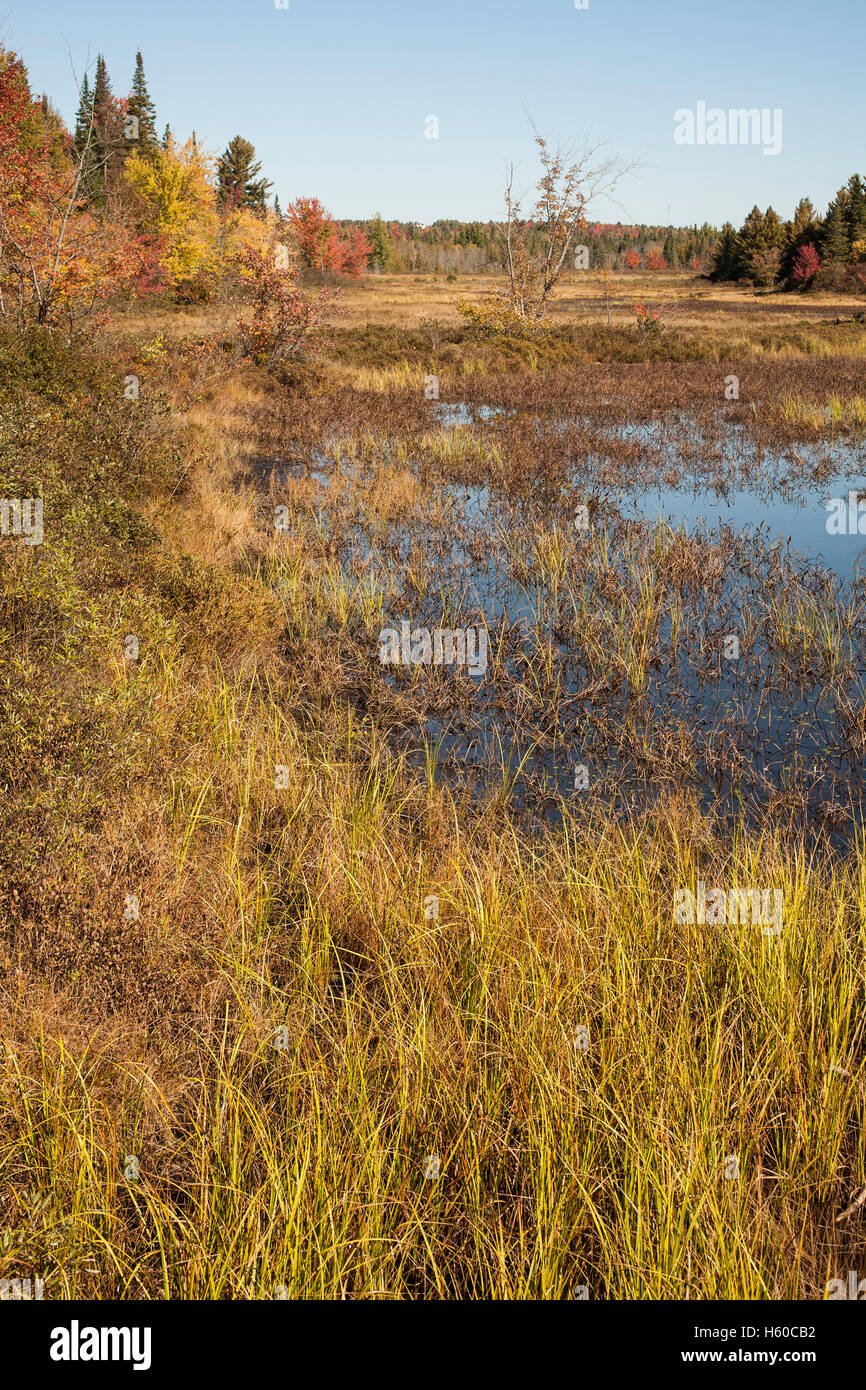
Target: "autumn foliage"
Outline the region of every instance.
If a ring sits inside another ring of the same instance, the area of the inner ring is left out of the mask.
[[[223,283],[241,276],[254,284],[256,305],[252,336],[270,362],[292,352],[315,327],[326,298],[306,299],[296,285],[296,273],[268,267],[275,233],[292,243],[294,262],[341,275],[356,277],[366,270],[373,247],[360,227],[339,228],[317,198],[299,199],[289,208],[288,225],[259,198],[220,200],[216,161],[194,139],[179,143],[168,130],[158,143],[139,59],[137,94],[127,99],[112,96],[103,58],[98,58],[96,87],[91,91],[85,78],[73,137],[47,103],[33,101],[24,65],[16,55],[0,48],[0,320],[20,330],[31,324],[64,329],[70,339],[84,320],[105,316],[111,300],[170,290],[178,302],[193,303],[212,298]],[[234,143],[254,156],[253,146],[238,137]],[[249,187],[264,192],[268,181],[260,180]]]
[[[356,277],[366,269],[373,247],[359,227],[353,227],[347,236],[340,236],[331,216],[318,199],[301,197],[289,205],[287,215],[294,241],[304,265],[312,269]]]
[[[103,308],[107,299],[130,282],[140,269],[140,259],[123,224],[96,218],[84,204],[80,161],[75,159],[69,141],[58,157],[57,141],[42,127],[39,104],[31,99],[24,65],[12,54],[0,52],[0,318],[20,328],[33,324],[49,327],[63,325],[71,337],[80,321]]]
[[[252,311],[252,319],[244,318],[238,324],[243,354],[272,369],[293,357],[304,341],[309,339],[324,323],[328,315],[339,311],[339,292],[325,288],[312,295],[299,287],[297,269],[293,266],[283,268],[276,263],[276,258],[247,247],[240,257],[241,273],[249,288]]]
[[[792,271],[792,278],[795,284],[805,284],[813,279],[821,265],[821,259],[814,245],[806,242],[798,251],[794,259]]]

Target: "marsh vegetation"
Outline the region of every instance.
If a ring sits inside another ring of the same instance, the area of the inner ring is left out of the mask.
[[[132,311],[88,354],[40,337],[2,344],[3,495],[45,496],[45,543],[2,546],[2,969],[4,993],[0,1159],[4,1270],[44,1278],[46,1297],[570,1297],[579,1285],[611,1298],[824,1297],[828,1280],[863,1257],[860,1217],[841,1215],[864,1182],[863,957],[866,902],[862,821],[864,592],[857,537],[827,534],[825,498],[865,485],[859,411],[866,333],[840,302],[831,321],[770,323],[726,290],[654,342],[573,309],[533,338],[476,338],[450,308],[430,341],[432,280],[392,323],[392,282],[381,276],[382,323],[363,283],[322,349],[281,376],[195,350],[210,313]],[[487,626],[488,668],[383,667],[376,656],[380,628],[405,619],[419,627]],[[675,894],[703,884],[779,893],[781,932],[769,935],[751,920],[678,920]],[[135,407],[122,395],[125,372],[142,380]]]

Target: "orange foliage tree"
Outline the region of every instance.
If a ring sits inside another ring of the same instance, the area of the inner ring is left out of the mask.
[[[366,269],[373,247],[360,227],[353,227],[346,238],[341,238],[330,214],[317,198],[302,198],[288,205],[287,216],[301,260],[309,268],[357,277]]]
[[[31,99],[25,66],[14,54],[0,51],[0,318],[22,329],[32,323],[52,328],[64,324],[71,339],[79,322],[103,307],[109,296],[133,281],[140,270],[140,257],[123,223],[102,221],[92,215],[84,204],[82,180],[90,143],[77,157],[67,136],[62,157],[57,158],[57,142],[44,130],[38,116],[40,106]]]

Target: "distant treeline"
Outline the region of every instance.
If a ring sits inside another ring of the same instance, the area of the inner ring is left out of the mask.
[[[339,221],[334,224],[347,234],[350,228],[358,226],[373,247],[369,267],[375,271],[459,274],[500,273],[504,267],[504,239],[501,225],[494,222],[465,222],[442,218],[427,226],[412,222],[386,221],[379,215],[366,222]],[[608,224],[596,222],[587,226],[586,239],[591,267],[666,269],[688,264],[698,272],[710,264],[720,233],[708,224],[685,229],[655,225]],[[533,251],[533,223],[523,223]]]
[[[866,182],[856,172],[832,199],[823,218],[819,218],[809,198],[800,199],[791,221],[783,222],[771,206],[763,214],[756,205],[751,211],[738,232],[729,221],[723,225],[710,275],[715,280],[746,281],[758,286],[801,288],[816,287],[860,293],[866,292]]]

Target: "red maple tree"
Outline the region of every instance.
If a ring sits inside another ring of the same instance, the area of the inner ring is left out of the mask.
[[[815,276],[821,264],[821,259],[813,243],[805,243],[799,249],[795,257],[792,269],[792,278],[796,284],[804,284]]]
[[[366,268],[373,248],[360,227],[352,227],[347,236],[341,237],[331,215],[317,198],[299,198],[288,206],[287,215],[301,259],[306,266],[321,272],[328,271],[357,278]]]

